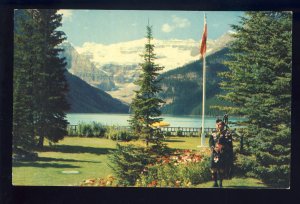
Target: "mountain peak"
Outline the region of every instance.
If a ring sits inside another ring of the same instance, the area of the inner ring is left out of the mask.
[[[147,42],[146,38],[142,38],[133,41],[123,42],[108,45],[92,42],[87,42],[82,45],[84,46],[74,48],[72,54],[65,49],[65,54],[70,63],[69,71],[78,76],[92,85],[106,91],[114,97],[118,98],[126,102],[130,103],[135,92],[132,92],[138,88],[132,83],[137,79],[141,72],[138,64],[143,62],[143,58],[139,55],[143,54],[145,43]],[[166,72],[199,60],[199,51],[200,41],[198,42],[192,39],[173,39],[163,40],[154,38],[152,42],[155,46],[154,51],[157,57],[156,64],[164,67],[162,72]],[[226,46],[233,38],[227,33],[215,40],[208,39],[207,44],[207,56],[212,55]]]
[[[89,57],[91,61],[95,64],[97,68],[101,68],[107,64],[124,65],[126,66],[131,65],[137,65],[142,62],[143,59],[139,56],[143,53],[146,40],[145,38],[141,38],[136,40],[106,45],[100,43],[90,42],[86,42],[80,47],[75,47],[78,53]],[[192,39],[175,39],[163,40],[154,38],[152,42],[155,46],[155,52],[158,58],[156,61],[156,63],[166,68],[162,71],[168,71],[175,68],[182,66],[198,59],[199,59],[199,51],[200,41],[198,42]],[[232,39],[229,33],[226,33],[219,38],[215,40],[208,40],[207,45],[207,55],[214,53],[219,50],[226,46]]]

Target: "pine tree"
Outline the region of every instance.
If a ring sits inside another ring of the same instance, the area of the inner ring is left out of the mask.
[[[230,51],[231,60],[225,62],[229,69],[229,71],[219,74],[223,79],[220,87],[227,92],[219,98],[231,102],[235,106],[219,107],[229,113],[246,116],[247,131],[249,135],[248,144],[248,151],[256,155],[257,165],[255,172],[264,182],[272,186],[289,187],[290,164],[291,108],[291,99],[292,37],[292,16],[290,12],[246,12],[246,16],[241,18],[240,25],[233,25],[232,28],[237,32],[233,35],[235,39],[231,46]]]
[[[19,12],[14,14],[16,15],[14,38],[14,57],[13,96],[13,152],[17,154],[19,150],[24,150],[30,152],[35,145],[34,131],[33,112],[34,109],[33,104],[33,70],[36,65],[34,62],[38,51],[35,45],[36,37],[34,30],[35,29],[35,25],[28,12]]]
[[[160,108],[164,101],[157,97],[158,94],[161,89],[157,78],[159,74],[158,72],[164,68],[154,63],[156,57],[154,53],[154,46],[151,42],[153,38],[152,33],[152,27],[148,25],[147,27],[147,34],[146,36],[147,42],[145,46],[144,54],[142,56],[144,60],[140,65],[142,72],[135,84],[141,88],[137,91],[135,91],[135,97],[131,104],[131,109],[133,113],[129,122],[134,132],[142,138],[146,139],[147,144],[148,146],[148,142],[153,142],[159,144],[162,135],[151,127],[151,124],[158,122],[163,119],[158,117],[162,114],[161,113]]]
[[[14,111],[13,115],[14,121],[14,146],[27,146],[23,141],[28,141],[31,145],[35,143],[35,139],[39,138],[38,146],[42,147],[45,136],[50,142],[56,142],[61,139],[67,134],[66,130],[67,122],[65,119],[65,111],[69,108],[65,96],[68,90],[67,83],[64,73],[66,64],[64,58],[60,58],[59,54],[62,50],[57,47],[65,38],[64,33],[56,29],[61,25],[61,15],[56,14],[58,10],[46,9],[29,9],[25,10],[17,10],[15,16],[15,22],[14,77]]]
[[[43,148],[43,142],[45,137],[52,142],[57,142],[66,135],[67,122],[65,118],[65,111],[68,110],[69,106],[65,97],[68,90],[67,82],[64,75],[66,63],[64,61],[65,59],[59,57],[59,53],[64,51],[57,46],[66,39],[64,33],[56,29],[61,26],[62,15],[57,14],[57,10],[53,9],[39,9],[31,11],[35,13],[35,18],[37,22],[37,31],[40,35],[39,40],[35,43],[40,47],[40,52],[38,56],[39,66],[35,73],[35,90],[34,94],[35,98],[35,114],[36,132],[39,137],[38,147]]]
[[[119,144],[116,145],[116,150],[111,153],[108,158],[115,165],[111,166],[110,166],[115,173],[118,178],[120,184],[127,186],[133,186],[137,180],[140,176],[141,173],[145,167],[147,165],[154,162],[155,157],[152,157],[154,156],[148,153],[150,152],[142,148],[131,145],[126,145],[122,146]]]

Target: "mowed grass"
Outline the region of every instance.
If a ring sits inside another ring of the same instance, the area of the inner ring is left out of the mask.
[[[37,161],[31,162],[26,162],[14,163],[12,172],[13,174],[13,185],[23,185],[52,186],[75,186],[79,185],[81,181],[90,178],[106,177],[113,174],[111,169],[108,165],[109,161],[108,160],[109,150],[115,150],[116,142],[107,139],[91,138],[67,137],[57,144],[52,146],[46,145],[44,151],[38,152],[39,158]],[[65,174],[61,171],[79,171],[79,174]]]
[[[186,149],[195,150],[199,150],[201,143],[201,138],[199,137],[166,137],[164,140],[165,143],[167,143],[168,147],[174,149]],[[132,144],[137,146],[146,147],[146,143],[140,140],[136,140],[138,141],[124,142],[119,143],[122,144]],[[206,138],[205,143],[207,146],[208,144],[208,138]]]
[[[12,171],[13,175],[13,185],[40,186],[79,186],[82,181],[91,178],[105,178],[111,175],[114,176],[113,172],[109,165],[110,163],[108,156],[111,150],[115,150],[117,142],[111,140],[100,138],[65,137],[64,139],[57,144],[50,146],[47,143],[43,151],[38,152],[39,157],[37,161],[17,162],[13,163],[13,167]],[[168,147],[175,149],[189,149],[200,150],[199,146],[201,141],[199,137],[168,137],[165,141],[168,145]],[[250,178],[234,178],[223,182],[224,187],[235,188],[257,188],[266,187],[258,180]],[[128,142],[130,143],[120,142],[122,144],[134,144],[140,146],[145,146],[145,142],[141,141]],[[210,188],[213,183],[211,182],[207,182],[194,187],[203,188]],[[78,174],[66,174],[62,171],[78,171]],[[206,140],[207,145],[208,140]]]
[[[223,180],[223,188],[239,188],[246,189],[244,188],[250,189],[267,188],[267,186],[259,180],[254,178],[233,178],[229,180]],[[199,184],[194,187],[198,188],[212,188],[214,182],[213,181],[209,181],[209,182]]]

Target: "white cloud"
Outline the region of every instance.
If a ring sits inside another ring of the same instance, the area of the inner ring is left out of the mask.
[[[172,17],[172,23],[170,24],[166,23],[162,25],[162,31],[168,33],[174,30],[174,29],[183,28],[190,26],[191,23],[190,22],[188,19],[184,18],[176,17],[178,16],[174,15]]]
[[[163,24],[162,29],[162,31],[168,33],[172,31],[174,29],[171,25],[167,24]]]
[[[58,14],[63,14],[63,21],[72,21],[72,19],[73,11],[71,10],[60,9],[58,12]]]
[[[191,24],[189,20],[185,18],[180,18],[174,15],[172,17],[173,22],[175,27],[180,28],[182,28],[190,26],[190,24]]]
[[[127,65],[136,65],[140,62],[142,62],[142,58],[140,56],[144,50],[144,45],[147,40],[146,38],[141,39],[113,44],[106,45],[93,42],[86,42],[81,46],[75,48],[79,54],[87,55],[91,56],[91,61],[97,66],[95,67],[100,67],[106,64]],[[153,44],[155,44],[155,48],[157,56],[159,57],[156,62],[160,65],[165,67],[164,71],[167,71],[176,67],[181,66],[189,62],[197,60],[199,58],[199,54],[197,55],[191,55],[191,49],[197,49],[198,44],[199,43],[191,39],[185,40],[181,40],[175,39],[165,40],[153,39]]]

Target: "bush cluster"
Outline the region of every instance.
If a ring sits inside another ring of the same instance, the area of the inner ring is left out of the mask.
[[[69,126],[67,130],[69,136],[74,136],[91,137],[104,137],[106,132],[107,131],[105,126],[104,126],[100,123],[95,122],[89,123],[80,122],[78,125],[76,130],[73,129]]]
[[[109,176],[105,178],[95,178],[83,180],[80,184],[80,186],[100,186],[104,187],[108,186],[109,187],[114,186],[114,182],[116,179],[116,178],[110,175],[111,176]]]
[[[166,156],[159,158],[155,164],[150,164],[145,167],[141,173],[139,178],[136,182],[135,185],[139,187],[188,187],[192,185],[196,185],[210,180],[211,178],[210,170],[209,165],[209,158],[208,154],[197,154],[194,152],[187,150],[183,150],[178,156],[178,151],[166,157]]]
[[[69,126],[68,129],[68,135],[71,136],[92,137],[104,138],[120,141],[129,141],[133,140],[138,139],[138,136],[133,135],[132,131],[121,129],[120,127],[116,126],[105,126],[100,123],[93,122],[91,123],[86,123],[82,122],[80,123],[79,123],[76,130],[75,130]]]
[[[177,130],[176,135],[179,136],[184,136],[183,133],[183,131],[181,130]]]
[[[121,129],[117,126],[108,126],[106,127],[107,131],[105,135],[106,138],[109,139],[117,141],[126,141],[137,140],[138,138],[138,136],[134,135],[130,130],[122,129]]]
[[[119,186],[155,187],[188,187],[191,185],[196,185],[203,182],[209,181],[211,177],[209,166],[209,153],[196,153],[195,151],[185,150],[172,152],[167,154],[168,151],[164,151],[165,154],[158,153],[151,148],[143,148],[131,145],[126,145],[122,146],[118,144],[116,150],[111,153],[110,159],[113,164],[111,167],[118,178]]]
[[[252,177],[257,177],[255,171],[257,167],[257,163],[256,159],[254,155],[246,155],[238,153],[236,153],[235,157],[236,157],[233,170],[235,175],[245,177],[243,176]]]
[[[145,166],[154,162],[154,160],[153,155],[149,154],[149,153],[148,149],[143,148],[132,145],[125,145],[123,146],[117,143],[116,150],[111,152],[112,153],[109,157],[109,160],[115,165],[111,166],[110,166],[113,170],[118,178],[118,185],[125,186],[132,186],[134,185],[136,180],[138,179],[140,174],[145,167]]]

